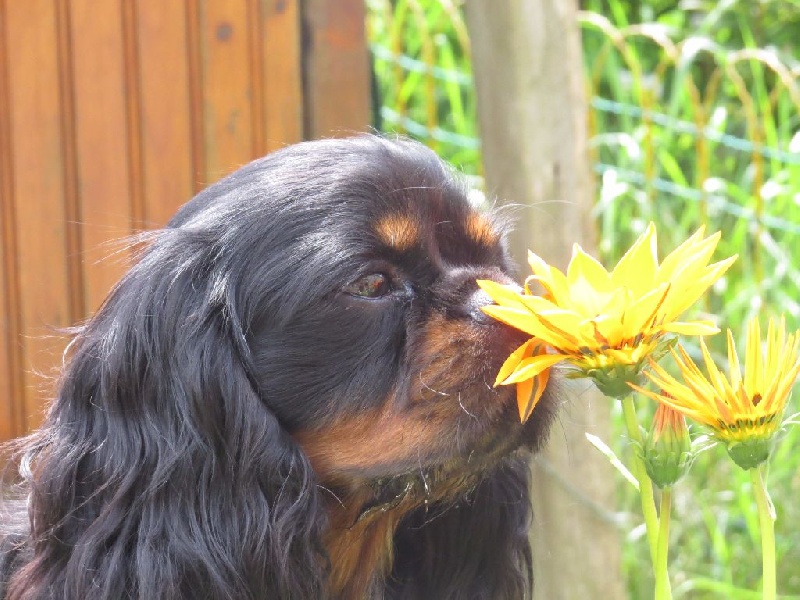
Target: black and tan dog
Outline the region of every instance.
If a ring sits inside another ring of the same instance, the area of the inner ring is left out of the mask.
[[[527,535],[530,518],[527,457],[544,439],[556,404],[548,393],[525,426],[519,423],[513,387],[493,389],[494,376],[507,355],[523,341],[515,332],[487,319],[479,308],[488,301],[475,285],[478,278],[511,282],[501,227],[469,204],[464,183],[430,151],[415,142],[365,137],[298,144],[256,161],[200,193],[177,213],[167,228],[151,236],[139,260],[72,342],[59,390],[44,427],[24,443],[20,500],[3,506],[0,594],[5,600],[397,599],[518,599],[530,596],[531,558]]]

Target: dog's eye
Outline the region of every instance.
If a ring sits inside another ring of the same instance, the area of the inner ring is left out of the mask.
[[[350,295],[367,298],[378,298],[389,294],[392,290],[391,281],[387,275],[380,273],[373,273],[360,278],[349,285],[345,286],[344,291]]]

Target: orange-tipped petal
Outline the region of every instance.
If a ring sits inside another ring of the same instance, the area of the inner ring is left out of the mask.
[[[526,380],[517,384],[516,391],[518,409],[521,422],[526,422],[539,402],[544,392],[549,381],[549,368],[535,378]]]
[[[535,406],[534,393],[534,379],[529,379],[516,384],[516,396],[520,422],[524,423],[530,416]]]

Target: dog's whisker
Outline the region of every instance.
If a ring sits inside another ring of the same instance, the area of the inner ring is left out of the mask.
[[[417,451],[417,459],[420,476],[422,481],[425,492],[426,497],[425,504],[427,504],[427,496],[429,496],[431,491],[428,482],[422,462],[421,454],[419,448]]]
[[[343,502],[339,496],[329,488],[324,486],[320,484],[316,484],[316,487],[331,495],[338,503],[342,508],[347,508]]]
[[[419,375],[419,380],[422,386],[429,391],[440,396],[449,397],[451,394],[437,390],[429,386],[422,378],[422,374]]]
[[[477,416],[472,413],[466,409],[466,408],[462,402],[461,394],[459,391],[458,396],[458,403],[461,408],[465,413],[471,417],[476,420],[478,420]]]

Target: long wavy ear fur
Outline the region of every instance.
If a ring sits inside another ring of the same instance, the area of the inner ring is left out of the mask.
[[[16,563],[6,582],[8,600],[75,598],[91,600],[202,598],[206,599],[323,598],[324,565],[319,540],[325,517],[309,463],[261,399],[251,375],[251,360],[236,302],[236,286],[213,244],[198,231],[168,228],[158,236],[137,266],[122,280],[99,312],[75,337],[58,396],[43,427],[29,443],[22,461],[27,468],[28,501],[12,519],[21,531],[29,518],[30,535],[25,544],[14,546],[14,536],[6,536],[3,564]]]
[[[435,598],[439,600],[523,600],[531,597],[532,559],[528,537],[532,515],[528,494],[529,466],[527,461],[519,457],[507,460],[456,505],[439,507],[431,510],[424,508],[408,516],[399,526],[396,537],[394,570],[390,582],[390,598],[397,600],[412,600],[422,598]]]

